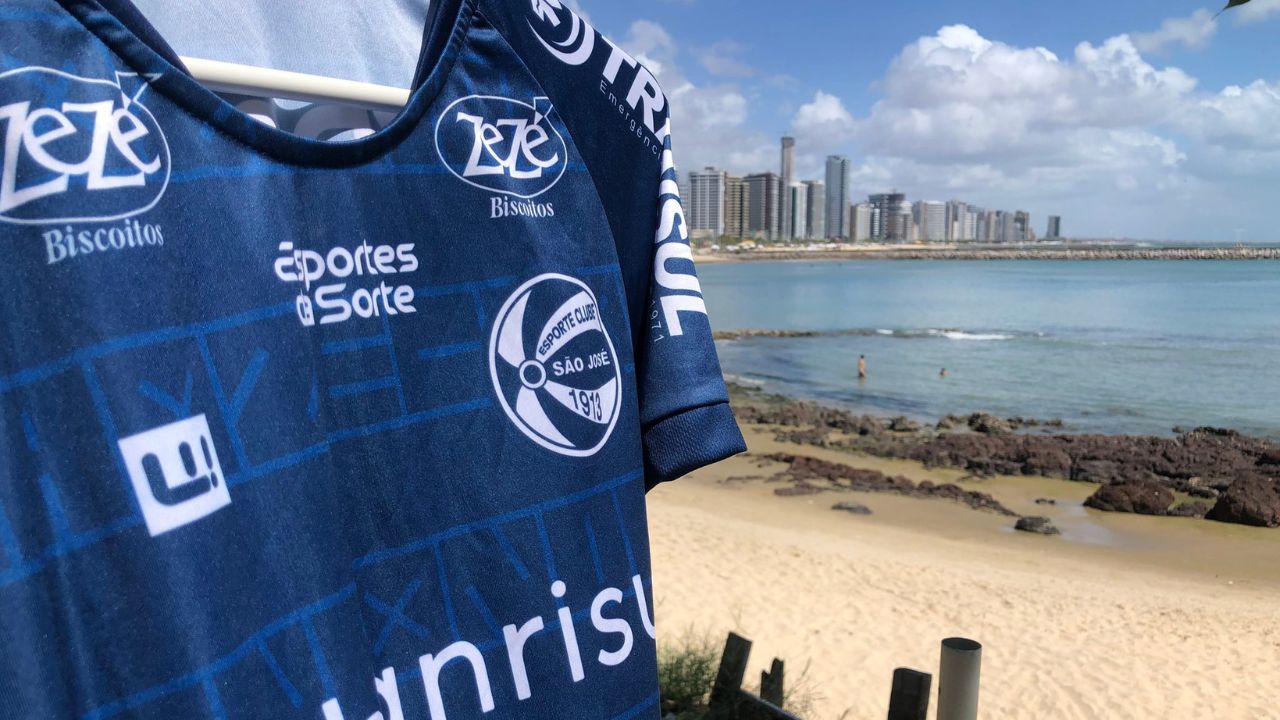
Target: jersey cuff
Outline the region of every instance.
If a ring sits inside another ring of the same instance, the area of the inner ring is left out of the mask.
[[[646,489],[651,489],[661,483],[677,479],[693,471],[746,451],[747,447],[728,402],[691,409],[667,418],[650,427],[644,434]]]

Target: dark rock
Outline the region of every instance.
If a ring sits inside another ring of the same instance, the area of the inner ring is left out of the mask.
[[[954,484],[937,484],[927,481],[917,484],[905,477],[889,477],[878,471],[863,469],[810,457],[787,454],[773,454],[769,459],[790,465],[779,477],[794,482],[796,490],[774,490],[781,495],[812,494],[823,489],[813,483],[825,481],[836,489],[893,494],[909,497],[947,499],[962,503],[974,509],[992,511],[1012,518],[1017,515],[989,494],[966,490]]]
[[[1264,451],[1259,457],[1257,461],[1257,465],[1262,466],[1280,466],[1280,448]]]
[[[1241,434],[1236,430],[1205,426],[1196,428],[1189,435],[1197,435],[1232,439],[1241,437]]]
[[[1084,460],[1075,462],[1070,471],[1069,479],[1076,481],[1101,484],[1106,484],[1118,479],[1119,466],[1114,462],[1103,460]]]
[[[1013,430],[1012,426],[1005,420],[986,413],[975,413],[968,420],[968,424],[971,430],[980,433],[991,435],[1002,435],[1011,434]]]
[[[888,429],[893,432],[912,433],[918,432],[922,429],[920,424],[904,416],[900,416],[891,420]]]
[[[843,502],[833,505],[832,510],[847,512],[856,515],[872,515],[872,510],[866,506],[855,502]]]
[[[1196,518],[1204,518],[1206,514],[1210,511],[1211,507],[1208,503],[1196,501],[1190,501],[1179,504],[1168,511],[1169,516],[1175,517]]]
[[[1214,490],[1220,493],[1227,490],[1231,486],[1234,481],[1234,477],[1222,476],[1214,476],[1216,477],[1205,478],[1201,480],[1200,486]]]
[[[1040,505],[1047,505],[1056,506],[1056,499],[1039,498],[1035,500],[1035,504]]]
[[[775,439],[781,442],[788,442],[819,447],[827,447],[830,430],[818,428],[810,428],[801,430],[775,432]]]
[[[814,495],[825,491],[826,489],[802,482],[798,482],[790,487],[774,489],[774,494],[780,497],[797,497]]]
[[[1272,524],[1269,494],[1249,490],[1257,484],[1274,486],[1280,478],[1280,443],[1248,436],[1229,429],[1200,428],[1171,437],[1032,433],[1016,433],[1008,421],[985,413],[961,417],[949,416],[939,421],[937,432],[890,432],[894,422],[737,388],[733,389],[735,413],[741,421],[774,426],[778,438],[858,454],[917,461],[930,468],[959,468],[977,478],[998,475],[1044,475],[1109,486],[1159,486],[1214,506],[1211,515],[1224,521]],[[838,486],[904,494],[916,492],[881,474],[840,477]],[[1096,499],[1097,504],[1119,509],[1134,505],[1128,493],[1109,490]],[[1174,502],[1152,495],[1152,501],[1136,505],[1137,512],[1167,513]],[[1259,476],[1238,487],[1231,498],[1224,499],[1236,479]],[[783,480],[789,484],[804,476],[787,474]],[[1024,425],[1033,426],[1035,421],[1018,419]]]
[[[1130,481],[1124,483],[1102,486],[1083,503],[1088,507],[1105,511],[1131,513],[1147,515],[1165,515],[1175,498],[1169,489],[1154,482],[1140,481]]]
[[[1275,479],[1253,472],[1245,472],[1240,474],[1207,514],[1207,519],[1224,522],[1271,528],[1280,527],[1280,492]]]
[[[1023,456],[1020,468],[1021,474],[1031,476],[1061,477],[1069,474],[1073,465],[1072,458],[1064,450],[1052,447],[1036,446],[1028,449]]]
[[[1054,526],[1049,518],[1036,516],[1030,517],[1022,517],[1018,519],[1015,525],[1015,530],[1026,532],[1047,535],[1057,535],[1061,534],[1059,529]]]

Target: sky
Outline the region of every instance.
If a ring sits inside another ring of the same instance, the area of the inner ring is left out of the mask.
[[[1280,17],[1280,0],[1258,0],[1213,19],[1220,6],[1191,0],[1076,0],[1054,3],[1001,0],[920,0],[904,3],[833,0],[577,0],[574,4],[598,28],[652,68],[672,103],[675,154],[683,172],[712,165],[735,173],[778,171],[780,136],[797,137],[797,179],[821,179],[825,156],[839,153],[853,159],[853,197],[897,189],[913,200],[963,200],[986,208],[1030,211],[1041,235],[1048,215],[1063,215],[1064,233],[1070,237],[1189,241],[1280,242]]]

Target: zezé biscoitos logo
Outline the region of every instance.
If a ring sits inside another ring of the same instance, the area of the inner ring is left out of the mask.
[[[566,169],[568,152],[564,138],[553,122],[554,111],[547,98],[534,98],[530,103],[504,97],[473,95],[455,101],[448,106],[437,121],[435,138],[438,152],[448,169],[459,179],[480,189],[526,199],[541,195],[557,183]]]
[[[132,217],[155,206],[167,187],[171,166],[169,149],[161,127],[141,99],[147,84],[138,74],[117,72],[112,80],[87,78],[45,67],[27,67],[0,73],[0,221],[24,224],[104,222]]]

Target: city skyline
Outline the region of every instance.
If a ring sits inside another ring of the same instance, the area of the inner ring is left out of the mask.
[[[854,200],[850,179],[853,162],[841,155],[827,156],[823,180],[793,180],[796,140],[788,135],[781,138],[779,172],[763,171],[739,177],[715,166],[677,175],[689,230],[694,239],[738,238],[771,242],[812,241],[918,243],[1020,243],[1065,239],[1061,215],[1048,215],[1043,238],[1035,231],[1031,212],[987,209],[961,200],[908,199],[906,192],[870,193],[865,202]]]
[[[1267,214],[1268,186],[1280,178],[1280,82],[1267,59],[1279,59],[1280,0],[1258,0],[1215,19],[1218,3],[1182,1],[1117,5],[1087,0],[1065,6],[966,0],[925,0],[910,7],[856,6],[821,0],[805,12],[784,12],[759,0],[663,0],[646,7],[578,0],[595,24],[653,69],[672,102],[676,162],[687,170],[714,164],[740,176],[766,169],[780,172],[778,137],[795,137],[794,179],[823,178],[828,154],[854,158],[851,186],[859,191],[905,188],[916,198],[962,198],[978,206],[1025,208],[1043,234],[1048,215],[1069,216],[1072,237],[1198,241],[1278,241],[1280,236]]]

